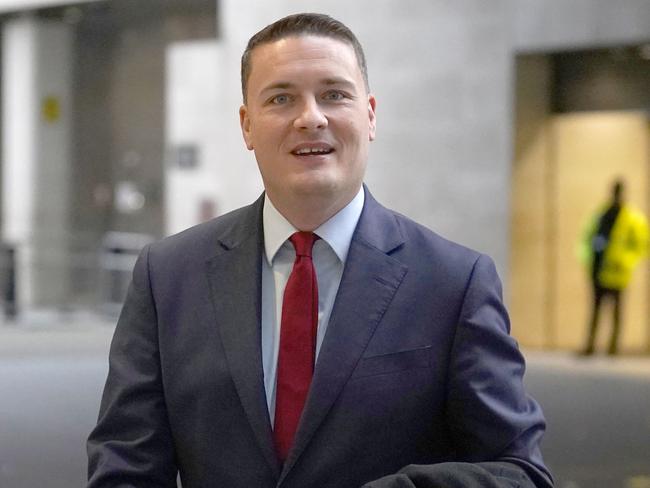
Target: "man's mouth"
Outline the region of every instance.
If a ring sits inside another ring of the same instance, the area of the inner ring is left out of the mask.
[[[297,156],[303,156],[322,155],[331,154],[334,150],[331,146],[327,145],[300,145],[291,151],[291,153]]]

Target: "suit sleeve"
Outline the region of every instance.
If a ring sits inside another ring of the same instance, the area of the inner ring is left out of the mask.
[[[87,446],[89,460],[88,469],[88,488],[172,487],[176,487],[177,470],[174,458],[174,451],[164,398],[158,344],[157,318],[149,277],[149,248],[145,247],[134,268],[133,279],[112,340],[109,359],[109,371],[101,403],[97,425],[90,435]]]
[[[509,335],[510,329],[508,316],[502,301],[501,284],[492,260],[482,255],[476,261],[467,286],[452,347],[447,390],[446,416],[456,452],[456,461],[431,465],[411,465],[394,474],[364,485],[364,488],[496,488],[525,487],[548,488],[553,486],[551,477],[542,460],[539,444],[545,429],[545,421],[539,405],[527,395],[523,385],[524,360],[514,339]]]

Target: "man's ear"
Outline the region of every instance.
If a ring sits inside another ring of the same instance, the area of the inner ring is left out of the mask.
[[[376,127],[376,99],[372,94],[368,94],[368,104],[369,126],[369,140],[372,141],[375,139]]]
[[[248,150],[254,150],[250,125],[251,127],[250,119],[248,115],[248,110],[245,104],[240,106],[239,113],[240,121],[240,125],[245,143]]]

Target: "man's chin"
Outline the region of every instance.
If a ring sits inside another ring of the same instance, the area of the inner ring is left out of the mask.
[[[281,185],[277,185],[274,192],[269,191],[285,201],[292,201],[295,206],[303,202],[312,204],[323,205],[324,207],[337,206],[341,201],[351,200],[355,195],[358,190],[360,183],[356,186],[350,182],[330,177],[314,177],[313,174],[311,178],[286,178]]]
[[[323,197],[332,197],[343,191],[340,184],[331,178],[325,178],[312,177],[308,178],[297,178],[287,183],[287,189],[295,195],[304,198]]]

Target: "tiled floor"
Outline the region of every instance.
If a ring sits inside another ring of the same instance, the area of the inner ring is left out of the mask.
[[[639,355],[620,355],[611,357],[603,354],[598,354],[591,356],[581,356],[574,353],[565,351],[557,352],[527,350],[523,352],[530,366],[543,367],[561,371],[569,371],[575,374],[591,374],[595,373],[609,375],[613,375],[647,377],[650,382],[650,355],[645,356]]]

